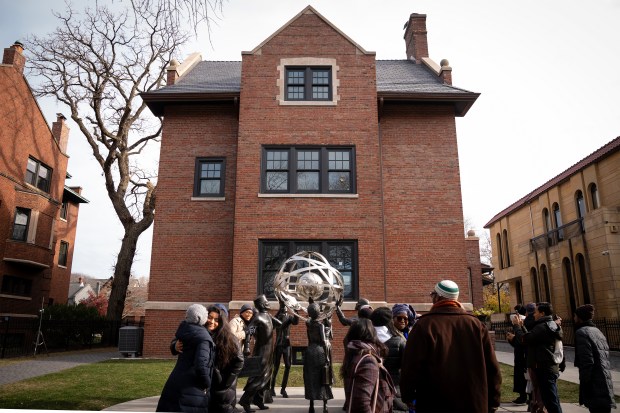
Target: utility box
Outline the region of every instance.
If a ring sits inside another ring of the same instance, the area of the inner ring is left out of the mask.
[[[144,331],[142,327],[130,326],[126,326],[119,329],[119,334],[118,351],[126,357],[130,356],[135,357],[142,354],[142,350]]]

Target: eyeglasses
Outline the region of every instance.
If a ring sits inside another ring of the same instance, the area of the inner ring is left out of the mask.
[[[404,322],[408,321],[408,317],[406,316],[395,316],[394,319],[398,320],[396,321]]]

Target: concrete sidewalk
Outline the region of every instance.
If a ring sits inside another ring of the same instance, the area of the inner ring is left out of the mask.
[[[308,413],[309,401],[304,399],[304,389],[300,387],[289,388],[287,390],[289,398],[285,399],[278,395],[274,399],[274,403],[268,405],[269,408],[268,413],[280,412],[283,413]],[[160,396],[154,396],[146,398],[135,400],[109,407],[104,411],[129,412],[154,412]],[[342,407],[344,403],[344,388],[333,388],[334,399],[328,401],[328,411],[331,413],[343,413]],[[511,403],[504,403],[499,407],[498,412],[527,412],[527,406],[516,406]],[[588,413],[587,409],[571,403],[562,403],[562,408],[564,413]],[[315,401],[315,412],[322,412],[322,401]],[[243,393],[240,388],[237,393],[239,399]],[[252,407],[257,413],[261,412],[257,407],[252,405]],[[243,411],[239,406],[237,408]]]

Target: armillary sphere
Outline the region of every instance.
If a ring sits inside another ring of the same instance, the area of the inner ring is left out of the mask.
[[[318,304],[321,310],[319,320],[330,317],[336,306],[336,303],[340,301],[344,290],[344,285],[342,276],[338,270],[331,266],[327,259],[322,255],[316,252],[302,251],[290,257],[284,262],[274,279],[274,288],[276,297],[283,302],[290,312],[295,312],[300,318],[307,320],[306,316],[299,311],[303,311],[307,316],[307,302],[311,300]]]

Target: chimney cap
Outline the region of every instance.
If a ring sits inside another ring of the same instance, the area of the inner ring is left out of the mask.
[[[56,114],[57,116],[57,120],[66,120],[66,118],[62,113],[58,113]]]
[[[16,40],[13,45],[22,47],[23,48],[24,46],[22,42],[18,40]]]

